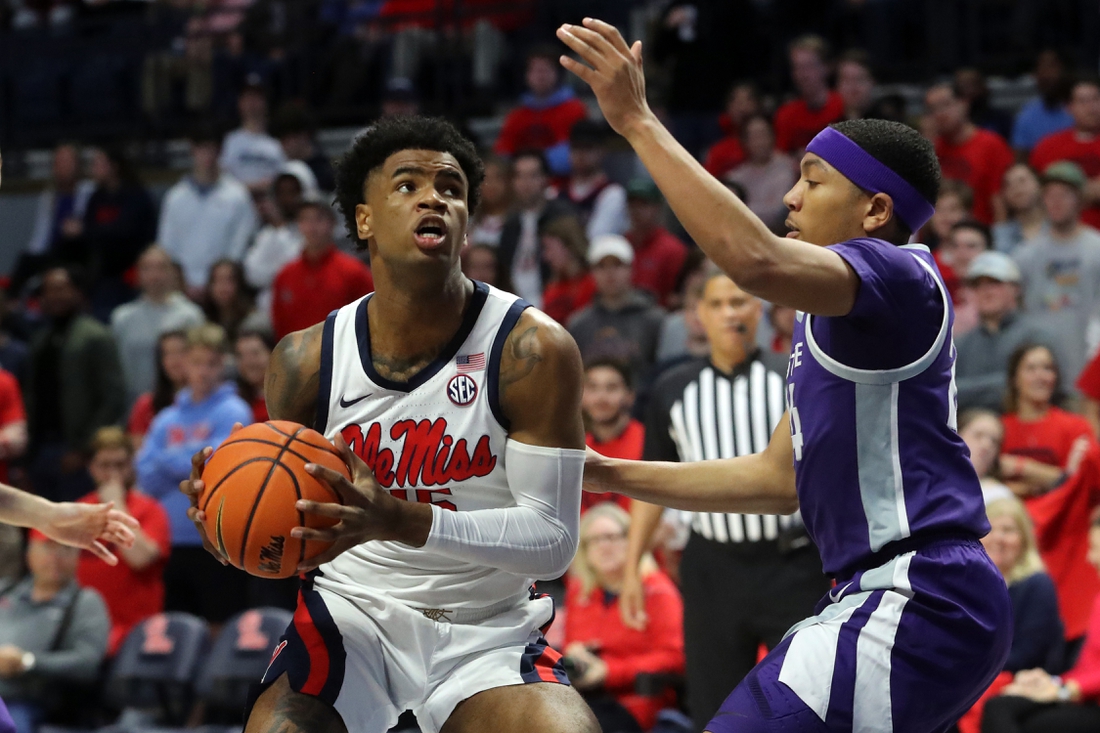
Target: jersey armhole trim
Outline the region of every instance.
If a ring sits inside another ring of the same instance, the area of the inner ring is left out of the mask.
[[[319,379],[318,398],[314,423],[314,429],[324,435],[327,427],[331,398],[333,370],[334,341],[335,323],[339,309],[333,311],[327,316],[323,327]]]
[[[824,369],[834,375],[852,382],[873,385],[883,385],[907,380],[917,376],[928,368],[935,360],[941,351],[950,331],[950,302],[944,285],[931,266],[917,255],[913,254],[914,259],[925,269],[935,282],[943,303],[943,317],[939,331],[933,343],[925,354],[910,364],[898,368],[883,370],[862,369],[846,365],[826,354],[816,341],[812,328],[811,314],[805,313],[805,330],[807,345],[811,353]],[[905,249],[918,249],[912,246]]]
[[[509,308],[502,320],[493,342],[487,367],[487,396],[490,409],[498,424],[506,431],[510,431],[510,421],[505,415],[499,399],[499,373],[503,349],[507,338],[516,325],[522,314],[531,304],[521,299],[517,299]]]

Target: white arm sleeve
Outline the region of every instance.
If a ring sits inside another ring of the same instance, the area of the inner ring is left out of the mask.
[[[578,545],[580,500],[585,457],[584,450],[540,447],[508,440],[505,447],[506,477],[517,506],[469,511],[448,511],[433,505],[433,525],[423,549],[473,563],[480,564],[537,579],[553,579],[563,574],[570,565]]]

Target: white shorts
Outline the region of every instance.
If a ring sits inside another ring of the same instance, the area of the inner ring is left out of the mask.
[[[350,733],[386,733],[404,710],[412,709],[424,733],[438,733],[459,702],[483,691],[502,686],[541,682],[568,684],[560,654],[548,646],[543,636],[554,617],[553,601],[548,597],[533,597],[481,609],[445,612],[416,609],[365,590],[352,598],[319,588],[304,580],[294,618],[279,642],[259,688],[255,690],[249,708],[262,691],[285,673],[292,690],[317,697],[336,708]]]

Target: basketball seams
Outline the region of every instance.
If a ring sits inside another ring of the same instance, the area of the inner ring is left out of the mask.
[[[302,426],[297,429],[294,434],[285,443],[278,454],[274,456],[272,465],[255,495],[249,515],[241,540],[239,567],[245,567],[245,557],[249,535],[257,510],[267,486],[275,472],[275,466],[281,465],[280,461],[285,453],[289,450],[289,446],[297,435],[297,434],[309,428]]]
[[[308,457],[287,447],[294,441],[289,440],[282,443],[256,438],[246,437],[231,442],[223,443],[219,448],[232,444],[247,443],[251,443],[271,446],[282,451],[288,452],[307,463],[315,462]],[[322,447],[300,440],[300,442],[317,450],[322,450]]]
[[[227,480],[239,471],[252,463],[264,461],[275,461],[274,457],[270,456],[257,456],[247,459],[235,466],[226,473],[210,491],[206,496],[204,501],[200,509],[205,512],[214,496]]]

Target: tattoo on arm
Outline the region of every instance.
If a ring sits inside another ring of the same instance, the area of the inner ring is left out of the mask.
[[[262,733],[347,733],[347,729],[334,709],[320,700],[301,693],[291,693],[281,697],[269,714],[268,718],[261,727]]]
[[[312,328],[291,334],[281,340],[273,352],[265,382],[265,398],[269,414],[272,419],[285,419],[311,426],[315,420],[317,396],[320,384],[319,342],[321,329]]]
[[[500,375],[500,388],[502,392],[512,385],[526,378],[544,358],[539,352],[539,347],[537,338],[538,326],[534,325],[517,334],[510,334],[505,345],[506,359],[502,360]]]

